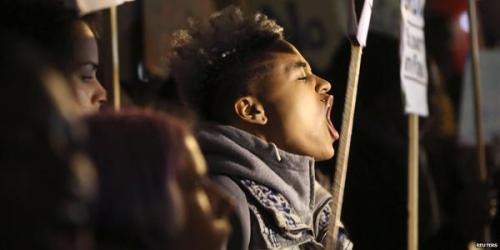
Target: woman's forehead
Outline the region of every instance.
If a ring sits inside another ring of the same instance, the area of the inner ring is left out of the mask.
[[[75,50],[74,54],[76,63],[79,64],[89,63],[95,65],[99,65],[98,47],[96,38],[93,32],[87,24],[83,22],[79,22],[79,27],[76,33],[75,42]]]

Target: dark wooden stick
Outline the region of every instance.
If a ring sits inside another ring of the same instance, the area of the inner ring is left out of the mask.
[[[468,8],[469,16],[470,36],[469,36],[471,45],[473,85],[474,101],[474,108],[475,126],[476,138],[478,169],[480,179],[482,182],[486,182],[488,178],[488,172],[486,162],[485,144],[483,134],[481,99],[480,67],[479,52],[478,32],[477,13],[475,0],[468,0],[469,10]],[[489,225],[485,225],[483,229],[483,240],[486,242],[490,242],[491,238]]]

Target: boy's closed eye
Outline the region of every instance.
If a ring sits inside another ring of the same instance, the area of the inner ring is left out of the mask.
[[[311,78],[307,75],[303,76],[301,76],[296,80],[302,81],[306,81],[310,79]]]

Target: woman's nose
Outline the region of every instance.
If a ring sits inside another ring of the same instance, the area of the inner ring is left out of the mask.
[[[94,94],[93,97],[92,103],[99,106],[99,107],[103,105],[103,104],[107,102],[107,92],[106,90],[97,79],[96,81],[96,89]]]

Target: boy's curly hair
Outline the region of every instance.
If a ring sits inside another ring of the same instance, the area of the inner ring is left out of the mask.
[[[252,69],[252,64],[260,60],[269,48],[278,41],[283,40],[283,28],[263,14],[246,15],[237,7],[231,6],[212,15],[206,23],[190,21],[189,29],[180,30],[175,33],[172,46],[173,50],[170,59],[171,73],[177,84],[180,96],[184,103],[194,110],[201,119],[222,122],[227,122],[227,117],[224,113],[231,107],[228,102],[234,99],[243,92],[247,90],[250,82],[258,75],[256,69]]]

